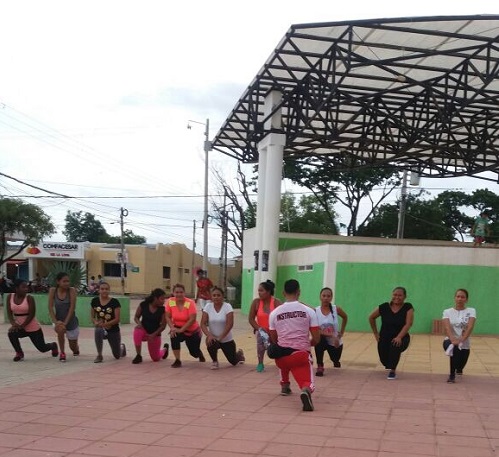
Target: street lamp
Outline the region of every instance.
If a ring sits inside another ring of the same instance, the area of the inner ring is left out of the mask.
[[[205,153],[204,186],[204,204],[203,227],[203,265],[202,269],[207,272],[208,266],[208,170],[209,158],[208,154],[211,149],[211,143],[209,140],[209,119],[206,119],[205,123],[193,120],[189,120],[186,128],[191,129],[190,123],[200,124],[205,126],[205,139],[203,148]]]

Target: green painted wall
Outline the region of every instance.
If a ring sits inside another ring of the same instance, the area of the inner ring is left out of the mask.
[[[87,296],[77,296],[76,313],[81,327],[93,327],[90,317],[90,303],[93,297]],[[48,308],[48,294],[32,294],[36,303],[36,317],[41,324],[51,324],[52,322],[49,315]],[[116,296],[121,305],[121,324],[130,324],[130,297]],[[8,322],[6,311],[7,306],[4,306],[4,312],[5,322]],[[6,305],[7,294],[3,296]]]
[[[377,305],[390,300],[393,288],[397,286],[406,287],[408,295],[407,299],[415,308],[415,320],[411,333],[430,333],[433,319],[441,319],[443,309],[453,306],[453,296],[457,288],[464,288],[468,290],[470,297],[468,305],[477,309],[477,320],[474,333],[481,334],[499,334],[499,307],[496,302],[499,292],[499,268],[492,267],[436,265],[385,264],[374,263],[337,263],[335,295],[335,303],[343,307],[349,317],[347,331],[370,331],[368,316]]]
[[[276,287],[275,296],[281,300],[283,300],[282,292],[284,287],[284,282],[289,279],[295,279],[299,281],[301,289],[301,293],[300,300],[314,307],[319,304],[318,296],[324,280],[324,263],[313,263],[313,271],[299,272],[297,266],[278,266],[277,273]],[[252,301],[256,297],[253,297],[253,286],[254,270],[250,270],[244,269],[242,275],[242,304],[241,308],[242,312],[247,315]]]
[[[278,247],[279,251],[283,251],[315,245],[328,243],[328,240],[314,239],[308,239],[286,238],[279,238],[279,243]]]

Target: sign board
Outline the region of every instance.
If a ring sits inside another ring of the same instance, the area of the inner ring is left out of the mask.
[[[25,257],[45,259],[73,259],[84,260],[84,249],[85,243],[61,242],[44,241],[39,244],[40,245],[27,247],[24,251]]]

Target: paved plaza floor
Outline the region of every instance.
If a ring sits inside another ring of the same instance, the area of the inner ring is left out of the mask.
[[[244,316],[236,312],[235,340],[246,353],[247,363],[233,368],[222,357],[219,371],[210,370],[210,363],[201,363],[190,358],[186,350],[182,350],[183,368],[171,369],[172,358],[156,363],[151,362],[144,347],[142,364],[132,365],[132,325],[122,325],[123,338],[128,348],[127,358],[117,361],[112,359],[109,348],[105,347],[103,364],[93,364],[95,353],[92,329],[81,329],[81,357],[69,357],[65,364],[46,354],[38,354],[27,339],[22,342],[26,356],[24,362],[12,363],[13,352],[6,336],[8,325],[0,325],[0,457],[82,457],[86,456],[149,457],[248,457],[253,456],[318,457],[329,456],[354,457],[414,457],[418,456],[489,457],[499,455],[499,338],[474,336],[470,360],[463,376],[453,385],[445,383],[448,360],[441,347],[442,336],[413,335],[411,346],[401,360],[396,381],[389,381],[378,361],[373,337],[369,334],[351,333],[346,335],[341,369],[334,369],[327,363],[324,378],[316,378],[315,412],[302,412],[297,384],[292,384],[293,394],[288,397],[279,396],[278,371],[270,361],[263,373],[256,373],[255,343]],[[53,329],[43,327],[48,340],[53,340]]]

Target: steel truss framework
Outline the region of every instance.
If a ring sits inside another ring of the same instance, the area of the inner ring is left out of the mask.
[[[263,103],[267,92],[275,88],[283,93],[282,101],[272,112],[282,109],[283,132],[286,136],[285,157],[312,164],[320,157],[339,169],[361,166],[384,166],[391,164],[418,171],[423,176],[444,177],[475,174],[485,171],[499,171],[499,16],[461,16],[455,17],[407,18],[293,25],[241,97],[213,141],[213,148],[245,162],[258,161],[257,143],[269,132],[264,131]]]

